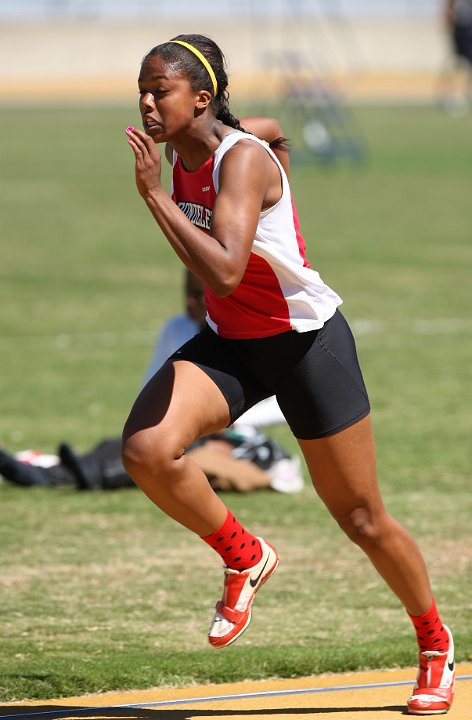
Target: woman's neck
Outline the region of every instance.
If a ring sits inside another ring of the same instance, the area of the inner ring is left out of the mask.
[[[173,148],[181,158],[184,168],[189,171],[195,170],[202,165],[212,156],[219,146],[225,136],[235,130],[215,119],[211,126],[206,128],[204,132],[200,130],[194,134],[171,143]]]

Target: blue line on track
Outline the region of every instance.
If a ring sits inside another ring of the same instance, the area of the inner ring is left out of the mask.
[[[196,703],[247,699],[263,697],[286,696],[294,695],[313,694],[341,691],[403,686],[412,685],[412,681],[397,681],[393,682],[352,685],[346,685],[317,688],[267,691],[217,696],[210,696],[158,701],[146,703],[140,703],[106,706],[96,706],[82,708],[72,707],[68,709],[60,707],[54,710],[16,714],[0,715],[1,720],[20,720],[24,718],[73,715],[85,713],[99,713],[105,711],[124,709],[143,708],[180,705],[190,705]],[[472,675],[466,675],[455,678],[457,681],[472,680]]]

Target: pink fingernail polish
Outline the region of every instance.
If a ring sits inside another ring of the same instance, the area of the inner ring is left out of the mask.
[[[127,132],[131,132],[135,129],[133,128],[135,127],[131,126],[127,128],[126,131]]]

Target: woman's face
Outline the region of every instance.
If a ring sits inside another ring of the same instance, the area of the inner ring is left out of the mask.
[[[180,73],[175,71],[159,56],[155,55],[146,59],[142,66],[138,81],[140,95],[139,106],[145,131],[156,143],[169,142],[178,134],[188,129],[194,119],[195,106],[200,93],[192,91],[188,79]]]

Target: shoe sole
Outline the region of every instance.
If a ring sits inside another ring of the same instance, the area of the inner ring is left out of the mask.
[[[450,708],[437,710],[417,710],[411,709],[407,706],[408,713],[411,715],[420,715],[424,716],[429,715],[436,715],[445,714],[449,712]]]
[[[419,709],[415,709],[414,707],[410,707],[410,704],[407,704],[407,710],[409,714],[414,715],[435,715],[446,714],[450,710],[452,706],[452,701],[448,708],[430,709],[423,708]]]

